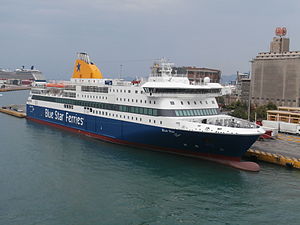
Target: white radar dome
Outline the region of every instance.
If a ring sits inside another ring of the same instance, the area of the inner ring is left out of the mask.
[[[210,78],[209,77],[205,77],[204,80],[204,84],[210,83]]]

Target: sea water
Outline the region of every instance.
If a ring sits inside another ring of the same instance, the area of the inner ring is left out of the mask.
[[[163,225],[186,224],[300,224],[300,170],[292,170],[269,164],[260,163],[262,171],[255,173],[242,171],[219,164],[191,158],[136,148],[131,148],[103,142],[92,138],[36,123],[4,114],[0,114],[0,224],[6,225],[33,224],[41,225],[118,224],[122,225],[131,224],[159,224]],[[24,104],[28,95],[28,91],[4,93],[0,100],[0,105],[17,104]]]

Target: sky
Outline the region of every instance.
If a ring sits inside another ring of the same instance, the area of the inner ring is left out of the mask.
[[[150,67],[155,59],[166,57],[177,66],[192,66],[213,68],[221,70],[223,75],[233,74],[237,71],[246,72],[250,71],[250,60],[256,56],[258,52],[264,52],[269,51],[269,44],[274,36],[275,27],[287,27],[291,50],[300,50],[300,34],[299,23],[300,0],[253,0],[249,1],[235,0],[69,0],[0,0],[0,68],[9,69],[21,68],[23,65],[27,68],[33,65],[44,73],[47,79],[67,80],[71,77],[77,52],[87,52],[106,78],[124,76],[137,77],[148,76],[150,72]]]

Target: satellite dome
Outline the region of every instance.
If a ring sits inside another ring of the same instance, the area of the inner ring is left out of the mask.
[[[210,83],[210,78],[209,77],[205,77],[204,80],[204,84]]]

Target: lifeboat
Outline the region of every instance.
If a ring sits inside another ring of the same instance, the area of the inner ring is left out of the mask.
[[[63,88],[66,86],[62,83],[50,83],[46,84],[46,87],[54,87],[59,88]]]

